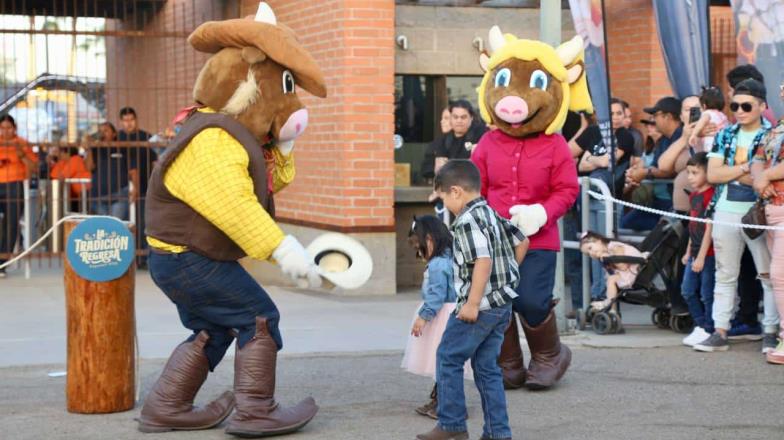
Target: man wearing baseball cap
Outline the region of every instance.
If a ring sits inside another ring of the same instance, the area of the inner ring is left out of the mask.
[[[652,166],[648,167],[630,169],[627,173],[627,181],[634,186],[644,179],[665,178],[673,177],[673,171],[659,169],[658,162],[661,156],[682,134],[682,127],[680,119],[681,103],[676,97],[663,97],[652,107],[643,108],[645,112],[652,115],[657,129],[662,135],[657,142],[654,151],[654,157]],[[622,217],[620,227],[638,230],[650,230],[654,228],[661,215],[636,210],[631,210]],[[654,183],[652,208],[667,211],[672,210],[672,191],[668,184],[664,183]]]
[[[742,229],[725,225],[729,223],[742,223],[742,218],[758,198],[751,186],[753,182],[750,173],[751,157],[772,125],[761,115],[767,107],[765,102],[766,92],[764,84],[754,79],[747,79],[736,85],[730,106],[737,122],[716,134],[712,150],[709,154],[708,181],[715,185],[716,191],[710,207],[714,210],[714,220],[722,223],[715,223],[712,232],[716,260],[715,293],[712,314],[716,330],[710,337],[694,346],[695,350],[709,352],[728,350],[728,332],[735,305],[741,256],[747,246],[752,256],[764,293],[764,315],[762,323],[764,328],[763,353],[775,346],[777,328],[779,323],[770,278],[770,255],[764,234],[754,239],[749,238]]]

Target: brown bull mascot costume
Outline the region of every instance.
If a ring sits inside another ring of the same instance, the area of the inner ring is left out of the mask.
[[[296,238],[285,235],[273,219],[273,195],[294,179],[293,141],[307,127],[308,114],[296,96],[295,83],[315,96],[326,97],[324,79],[314,59],[303,49],[290,29],[277,23],[272,10],[262,2],[257,17],[204,23],[188,39],[194,49],[213,54],[200,73],[194,88],[194,97],[199,106],[185,119],[181,131],[168,147],[152,174],[147,195],[147,239],[151,249],[149,265],[153,280],[177,307],[183,325],[194,333],[174,350],[160,377],[147,396],[138,422],[141,432],[206,429],[216,426],[231,415],[225,432],[238,436],[257,437],[288,433],[300,429],[314,417],[318,408],[311,397],[290,408],[281,407],[274,399],[277,351],[282,347],[277,308],[263,288],[236,261],[245,256],[278,262],[283,272],[302,283],[320,285],[316,267]],[[236,337],[234,388],[202,408],[193,406],[194,398],[209,373],[217,366]]]
[[[520,280],[513,308],[520,315],[532,358],[526,372],[519,340],[517,323],[514,316],[506,333],[499,360],[506,388],[518,388],[524,385],[533,391],[549,388],[563,376],[571,362],[571,350],[560,342],[553,310],[553,292],[557,252],[560,248],[557,222],[575,202],[578,192],[576,169],[565,139],[558,133],[569,109],[592,111],[582,64],[583,44],[579,37],[556,48],[538,41],[519,39],[509,34],[503,35],[497,26],[491,29],[489,37],[490,57],[482,56],[480,63],[486,72],[479,88],[479,107],[483,119],[498,128],[483,136],[472,154],[472,160],[480,170],[482,181],[482,193],[490,206],[521,229],[530,238],[530,248],[520,268]]]

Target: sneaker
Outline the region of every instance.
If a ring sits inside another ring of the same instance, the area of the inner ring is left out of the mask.
[[[727,334],[729,340],[744,340],[757,341],[763,339],[761,325],[758,323],[754,325],[750,325],[743,323],[738,323],[737,325],[733,325]]]
[[[7,274],[5,268],[1,269],[0,270],[0,279],[8,277],[7,276]]]
[[[709,337],[703,341],[694,345],[693,348],[698,351],[705,352],[723,351],[727,351],[729,348],[728,340],[720,336],[719,332],[715,332]]]
[[[775,349],[767,353],[766,357],[767,363],[775,364],[784,365],[784,340],[781,340]]]
[[[762,342],[762,354],[766,354],[773,351],[777,349],[778,339],[776,333],[765,333]]]
[[[693,347],[697,344],[709,338],[710,334],[701,327],[697,325],[692,332],[682,340],[683,344],[687,346]]]

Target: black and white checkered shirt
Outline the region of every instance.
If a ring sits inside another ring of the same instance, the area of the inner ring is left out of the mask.
[[[478,197],[467,204],[452,224],[455,286],[457,297],[456,313],[467,300],[471,288],[472,274],[476,259],[486,257],[491,259],[491,273],[480,306],[480,311],[504,305],[517,296],[515,289],[519,280],[519,270],[515,258],[514,248],[527,237],[507,220],[501,217],[489,206],[484,198]]]

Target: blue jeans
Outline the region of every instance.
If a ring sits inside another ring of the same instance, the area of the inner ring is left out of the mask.
[[[96,215],[107,215],[115,217],[121,220],[129,220],[129,195],[128,188],[124,188],[118,192],[108,197],[95,198],[92,204],[92,213]]]
[[[517,296],[513,301],[514,311],[521,315],[529,326],[537,327],[546,319],[550,312],[555,278],[555,272],[557,255],[556,251],[537,249],[528,251],[523,262],[519,267],[520,281],[516,289]]]
[[[496,361],[500,353],[505,331],[510,322],[512,307],[509,305],[480,312],[476,323],[468,323],[457,319],[454,313],[450,316],[437,351],[437,362],[438,424],[441,429],[452,432],[461,432],[467,430],[466,420],[467,416],[464,391],[464,363],[470,359],[474,374],[475,383],[480,394],[484,417],[483,435],[488,438],[511,438],[511,429],[508,421],[507,408],[501,370]]]
[[[622,217],[620,225],[621,228],[642,231],[652,230],[656,225],[661,217],[660,215],[637,210],[633,209],[628,212]],[[672,211],[673,204],[671,199],[666,199],[654,198],[651,207],[652,208],[665,211]]]
[[[282,348],[282,339],[278,328],[279,320],[278,309],[264,289],[252,278],[238,262],[216,261],[192,252],[176,254],[164,254],[152,251],[148,261],[151,277],[155,283],[177,307],[182,324],[194,332],[187,340],[192,341],[201,330],[206,330],[210,337],[205,348],[205,353],[209,361],[210,371],[215,368],[234,339],[234,329],[239,330],[237,345],[241,348],[256,334],[256,316],[266,317],[269,331],[278,348]]]
[[[687,304],[690,313],[696,325],[705,329],[708,333],[712,333],[714,329],[712,314],[715,280],[715,256],[706,256],[704,266],[701,272],[695,272],[690,268],[695,257],[690,257],[686,266],[681,287],[681,293]],[[697,293],[699,287],[699,296]]]

